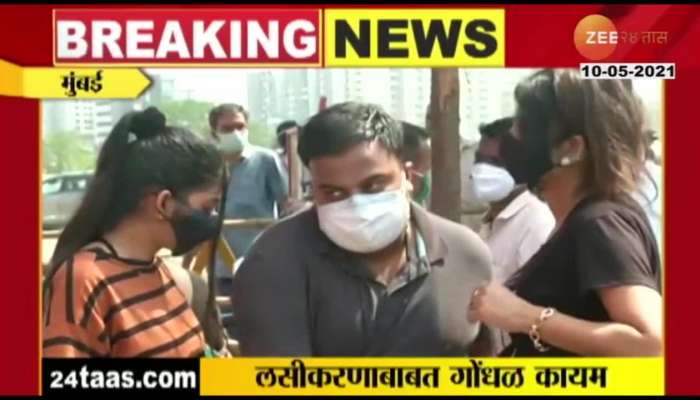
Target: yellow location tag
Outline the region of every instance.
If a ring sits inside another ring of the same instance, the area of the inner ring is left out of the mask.
[[[140,70],[136,68],[109,68],[23,67],[4,61],[0,59],[0,95],[5,96],[44,99],[131,99],[138,98],[151,84],[150,78]]]

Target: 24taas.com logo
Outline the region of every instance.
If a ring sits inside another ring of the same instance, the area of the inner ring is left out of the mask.
[[[575,29],[574,34],[574,44],[580,54],[587,59],[594,61],[602,60],[612,55],[619,44],[630,44],[635,45],[639,43],[646,45],[664,45],[668,43],[668,32],[664,31],[643,31],[639,32],[623,31],[618,31],[613,21],[602,15],[595,14],[587,16],[580,20]]]

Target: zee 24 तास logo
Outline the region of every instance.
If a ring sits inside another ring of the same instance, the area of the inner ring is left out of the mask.
[[[574,31],[574,44],[581,55],[591,61],[600,61],[612,56],[619,44],[636,45],[663,45],[668,43],[668,32],[662,31],[645,31],[639,32],[619,31],[610,19],[601,15],[590,15],[580,20]],[[583,78],[590,79],[675,79],[675,63],[581,63],[580,70]]]
[[[587,59],[593,61],[599,61],[611,57],[619,44],[644,45],[664,45],[668,43],[668,32],[664,31],[619,31],[616,27],[612,20],[602,15],[595,14],[587,16],[580,20],[574,31],[574,43],[576,48],[581,55]]]

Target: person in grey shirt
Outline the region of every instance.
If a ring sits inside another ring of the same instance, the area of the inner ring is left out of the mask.
[[[410,165],[402,158],[403,142],[401,125],[377,106],[351,102],[333,106],[312,117],[302,130],[298,150],[303,163],[309,167],[312,179],[314,206],[279,222],[261,235],[252,246],[234,278],[234,310],[240,331],[238,336],[243,356],[447,356],[492,355],[490,334],[484,326],[469,320],[467,316],[471,294],[480,284],[491,279],[490,256],[487,246],[468,228],[434,215],[410,200],[412,190],[407,170]]]
[[[230,174],[225,211],[225,218],[238,219],[263,218],[276,218],[284,207],[287,196],[287,186],[277,161],[275,153],[271,150],[249,144],[248,139],[248,130],[249,114],[242,106],[235,104],[223,104],[212,109],[208,115],[213,139],[226,159]],[[224,229],[224,236],[238,259],[244,257],[250,245],[263,229],[245,228],[247,229]],[[217,259],[216,271],[218,294],[231,296],[233,274],[230,268]]]

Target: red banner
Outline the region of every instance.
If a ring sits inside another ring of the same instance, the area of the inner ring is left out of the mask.
[[[148,10],[59,10],[54,12],[54,59],[57,64],[110,63],[169,64],[231,64],[320,65],[320,10],[275,10],[269,9],[211,10],[154,9]]]

